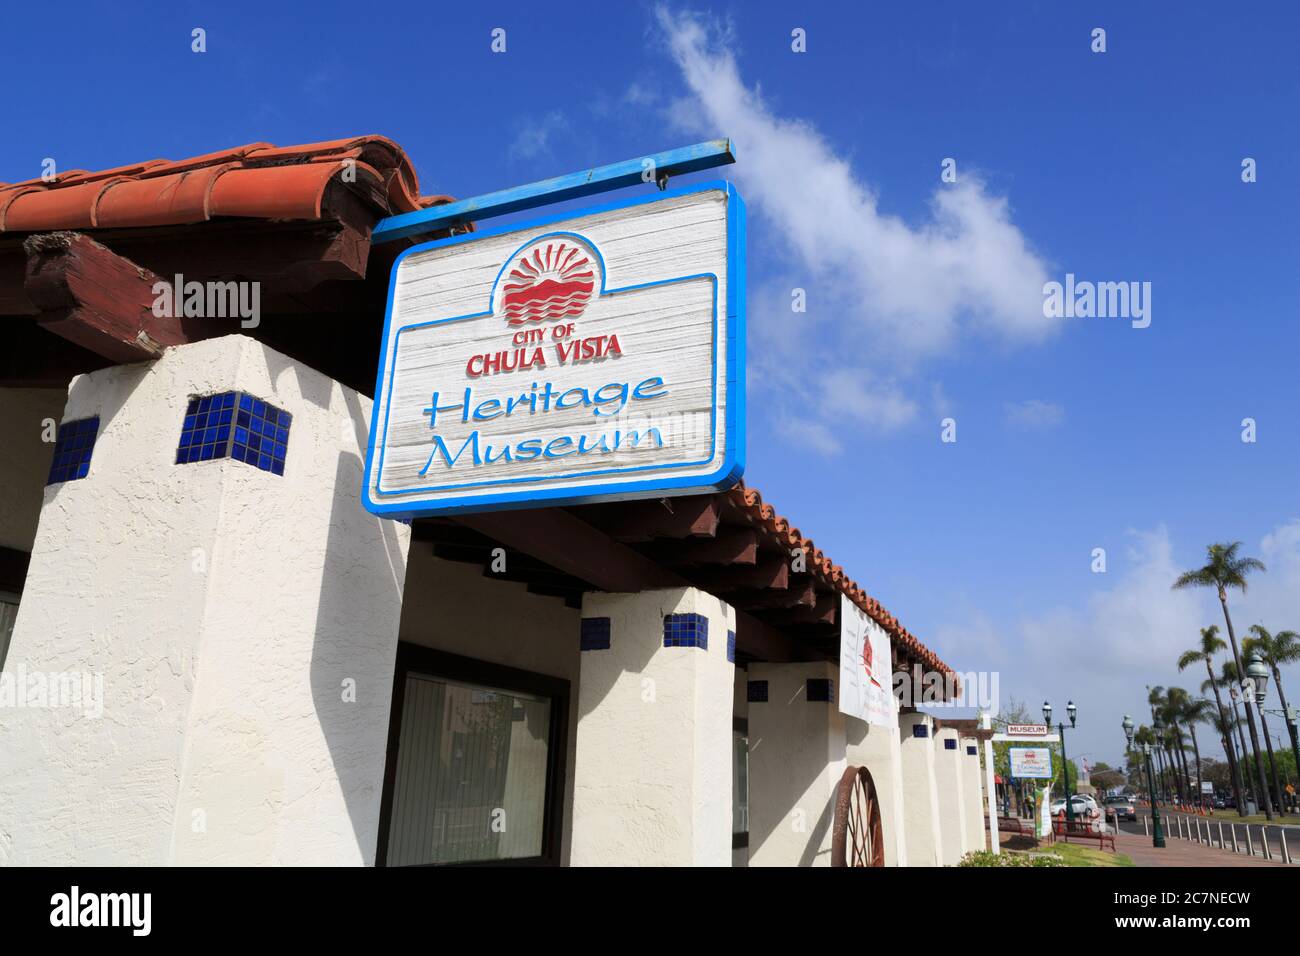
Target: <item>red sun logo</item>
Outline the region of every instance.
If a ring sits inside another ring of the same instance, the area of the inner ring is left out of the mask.
[[[580,316],[587,307],[595,287],[595,274],[590,254],[580,247],[562,242],[538,243],[524,253],[509,273],[503,287],[502,309],[510,325]]]

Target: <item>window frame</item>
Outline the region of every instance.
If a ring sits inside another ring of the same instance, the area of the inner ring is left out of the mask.
[[[747,849],[749,845],[749,818],[748,755],[748,719],[733,715],[733,731],[732,736],[733,746],[738,737],[746,742],[746,798],[744,808],[745,830],[735,830],[733,820],[732,841],[732,850]],[[733,761],[735,755],[733,750]]]
[[[0,545],[0,591],[8,591],[21,598],[30,562],[30,553],[6,547]]]
[[[546,777],[544,787],[541,855],[509,859],[418,864],[422,866],[559,866],[562,843],[570,696],[570,684],[568,680],[463,656],[403,641],[397,647],[375,861],[376,866],[385,867],[393,806],[405,689],[408,674],[412,673],[512,692],[548,697],[551,701]]]
[[[0,596],[7,603],[20,605],[30,562],[30,553],[0,545]],[[0,649],[0,670],[3,670],[9,648],[8,639]]]

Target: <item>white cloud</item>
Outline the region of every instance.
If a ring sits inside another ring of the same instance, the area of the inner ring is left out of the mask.
[[[779,411],[776,418],[776,426],[778,433],[793,443],[828,456],[838,454],[842,449],[841,443],[834,432],[823,423],[783,411]]]
[[[1020,402],[1003,404],[1003,420],[1012,427],[1031,430],[1044,430],[1056,427],[1064,421],[1064,409],[1060,405],[1038,399],[1032,399]]]
[[[525,119],[519,128],[515,138],[510,147],[510,155],[517,159],[530,160],[550,154],[552,137],[567,130],[569,125],[563,111],[553,110],[538,117]]]
[[[1041,290],[1048,271],[1011,219],[1007,199],[990,195],[975,174],[963,173],[958,184],[936,186],[927,220],[914,225],[880,211],[875,189],[862,178],[810,122],[776,115],[757,89],[744,83],[725,27],[659,7],[656,18],[691,96],[669,114],[696,134],[733,136],[740,158],[734,173],[750,206],[772,226],[771,234],[782,237],[794,285],[808,287],[810,315],[835,316],[835,323],[818,326],[827,333],[821,350],[833,358],[824,365],[843,368],[842,355],[871,354],[874,369],[861,422],[885,429],[898,427],[915,413],[916,401],[903,394],[912,361],[950,351],[965,333],[985,333],[1008,343],[1043,341],[1056,326],[1043,316]],[[820,373],[816,361],[782,353],[781,363],[797,365],[799,387],[795,394],[807,405],[822,397],[809,384]],[[770,282],[767,290],[775,300],[789,302],[789,289]]]
[[[922,351],[947,348],[963,321],[1019,339],[1041,340],[1057,326],[1042,315],[1042,286],[1047,278],[1046,268],[1010,219],[1006,198],[990,196],[975,177],[963,174],[960,183],[937,187],[931,198],[931,218],[915,227],[879,210],[875,193],[810,123],[776,116],[755,88],[746,87],[723,35],[692,16],[675,16],[660,7],[659,20],[697,109],[689,112],[698,131],[722,132],[734,137],[741,159],[735,174],[744,182],[748,201],[776,224],[802,265],[823,283],[834,283],[845,301],[856,306],[854,318],[876,331],[882,326],[904,345]]]

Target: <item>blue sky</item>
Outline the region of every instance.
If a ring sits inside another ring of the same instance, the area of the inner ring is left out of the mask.
[[[998,668],[1003,694],[1080,704],[1079,750],[1097,759],[1119,759],[1121,714],[1141,715],[1145,683],[1199,685],[1172,662],[1217,615],[1217,603],[1167,590],[1174,572],[1198,563],[1206,542],[1239,539],[1272,567],[1237,607],[1236,624],[1300,629],[1300,456],[1295,379],[1300,140],[1294,120],[1300,87],[1292,45],[1300,17],[1290,5],[1253,5],[1250,16],[1182,4],[997,5],[715,4],[711,8],[574,2],[563,13],[536,4],[400,5],[314,4],[308,13],[267,4],[160,4],[50,12],[31,4],[10,10],[10,69],[26,89],[6,105],[0,181],[34,178],[46,156],[63,168],[99,168],[262,140],[284,145],[372,132],[395,138],[413,158],[425,193],[473,194],[725,134],[736,138],[740,163],[728,171],[750,203],[751,354],[750,482],[958,669]],[[1124,319],[1042,319],[1041,280],[1082,279],[1152,283],[1152,326],[1134,330]],[[807,289],[808,314],[789,312],[790,288]],[[957,443],[940,443],[940,418],[957,420]],[[957,159],[958,184],[939,182],[943,158]],[[206,28],[208,52],[191,53],[190,30]],[[492,28],[507,29],[507,53],[489,51]],[[1257,419],[1258,442],[1241,442],[1242,418]],[[1258,161],[1258,182],[1241,182],[1242,158]],[[807,53],[791,52],[792,28],[807,30]],[[1107,548],[1107,573],[1090,572],[1095,547]],[[1106,28],[1107,52],[1090,51],[1092,28]]]

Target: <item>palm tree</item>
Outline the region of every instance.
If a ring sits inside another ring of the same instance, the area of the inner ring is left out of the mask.
[[[1218,635],[1218,626],[1212,625],[1200,631],[1201,638],[1199,646],[1185,652],[1178,660],[1178,667],[1181,672],[1194,663],[1203,662],[1207,670],[1208,680],[1201,685],[1202,694],[1208,685],[1213,691],[1220,719],[1226,724],[1227,716],[1222,703],[1219,685],[1215,678],[1212,663],[1214,655],[1223,651],[1227,645]],[[1245,816],[1241,770],[1236,754],[1230,731],[1223,736],[1225,753],[1227,757],[1232,778],[1235,800],[1240,815]]]
[[[1234,587],[1245,593],[1247,589],[1247,576],[1255,571],[1266,572],[1264,564],[1256,558],[1237,556],[1241,545],[1239,541],[1228,544],[1217,543],[1207,546],[1208,563],[1201,568],[1186,572],[1179,576],[1172,586],[1175,590],[1196,587],[1213,587],[1221,603],[1238,673],[1243,674],[1244,670],[1227,602],[1227,590]],[[1259,756],[1258,735],[1255,722],[1253,701],[1245,701],[1245,708],[1256,767],[1257,781],[1266,818],[1271,821],[1273,817],[1273,809]]]
[[[1233,725],[1236,729],[1238,743],[1240,747],[1239,762],[1242,768],[1243,786],[1253,794],[1255,786],[1253,783],[1246,787],[1251,775],[1247,768],[1253,769],[1253,760],[1247,747],[1244,729],[1244,722],[1238,709],[1241,697],[1239,676],[1234,661],[1224,660],[1218,685],[1228,690],[1232,706]]]
[[[1164,718],[1171,731],[1170,736],[1175,747],[1175,757],[1176,765],[1181,767],[1182,779],[1181,794],[1183,804],[1192,803],[1191,780],[1186,758],[1185,711],[1191,699],[1186,690],[1178,687],[1170,687],[1165,696]]]
[[[1211,723],[1226,749],[1230,743],[1235,743],[1235,734],[1239,727],[1239,723],[1231,712],[1226,710],[1220,715],[1212,715]],[[1237,763],[1240,771],[1245,775],[1245,766],[1239,756]],[[1237,798],[1238,812],[1244,815],[1244,810],[1241,799]]]
[[[1280,666],[1300,660],[1300,635],[1290,630],[1271,635],[1261,625],[1253,625],[1250,629],[1253,636],[1245,640],[1243,645],[1249,654],[1252,650],[1259,654],[1272,671],[1279,698],[1284,712],[1290,712],[1282,685]],[[1286,720],[1298,772],[1300,772],[1300,745],[1296,724]]]
[[[1157,776],[1158,788],[1164,791],[1167,798],[1169,792],[1168,777],[1165,759],[1168,755],[1164,752],[1168,745],[1168,737],[1164,736],[1163,741],[1157,741],[1153,738],[1153,750],[1155,757],[1155,767]],[[1164,727],[1163,712],[1165,705],[1164,687],[1157,685],[1155,688],[1148,686],[1148,701],[1154,725],[1159,722]]]
[[[1196,732],[1196,724],[1210,721],[1213,714],[1213,704],[1206,698],[1188,698],[1183,708],[1182,714],[1184,722],[1190,732],[1193,748],[1196,772],[1196,788],[1193,792],[1194,802],[1203,803],[1203,792],[1201,788],[1202,776],[1202,764]]]

